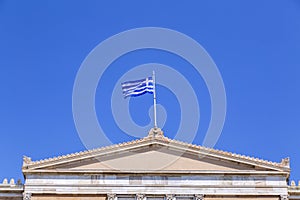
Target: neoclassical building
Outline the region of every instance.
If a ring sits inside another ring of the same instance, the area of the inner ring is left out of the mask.
[[[30,157],[24,157],[22,170],[25,180],[24,184],[5,179],[0,186],[0,199],[13,200],[94,200],[207,200],[235,199],[248,200],[252,199],[275,200],[300,199],[300,186],[292,181],[290,186],[288,185],[290,173],[289,159],[287,157],[278,163],[208,148],[170,139],[164,136],[162,130],[158,129],[150,131],[148,136],[141,139],[119,144],[62,156],[36,161],[32,161]]]

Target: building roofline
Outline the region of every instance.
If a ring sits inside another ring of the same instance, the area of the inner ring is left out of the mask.
[[[261,159],[243,155],[229,152],[206,147],[198,145],[175,140],[166,137],[162,135],[158,136],[149,136],[139,139],[127,142],[112,145],[98,148],[91,150],[82,151],[65,155],[34,161],[29,157],[24,156],[23,161],[23,171],[27,169],[37,169],[41,167],[58,164],[61,164],[65,162],[75,161],[79,159],[91,158],[103,153],[107,154],[113,152],[120,150],[128,149],[136,147],[141,146],[152,144],[157,144],[164,145],[169,147],[181,149],[203,154],[203,155],[212,156],[217,158],[230,160],[233,161],[257,166],[285,172],[290,172],[289,158],[282,159],[282,162],[273,162]]]

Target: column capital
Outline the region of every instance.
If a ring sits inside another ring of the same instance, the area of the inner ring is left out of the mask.
[[[176,200],[176,198],[174,194],[167,194],[166,196],[166,200]]]
[[[28,193],[24,192],[23,195],[23,200],[31,200],[31,198],[32,194],[30,193]]]
[[[116,194],[107,194],[107,200],[115,200],[116,198]]]
[[[204,195],[202,194],[196,194],[195,196],[195,200],[204,200]]]
[[[144,194],[136,194],[136,200],[144,200],[145,196]]]
[[[280,195],[280,200],[288,200],[288,198],[289,200],[288,195]]]

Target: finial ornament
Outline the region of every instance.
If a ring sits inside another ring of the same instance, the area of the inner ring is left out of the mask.
[[[294,180],[292,180],[291,183],[291,187],[295,187],[296,185]]]
[[[282,159],[281,164],[283,164],[285,166],[290,167],[290,161],[289,157]]]
[[[22,185],[21,179],[18,179],[17,181],[17,185]]]
[[[157,128],[151,128],[148,134],[149,137],[163,136],[163,131],[159,128],[155,127]]]
[[[2,185],[3,184],[8,184],[8,182],[7,178],[4,178]]]
[[[31,163],[31,158],[26,156],[23,156],[23,165],[26,165]]]
[[[11,185],[15,185],[15,182],[13,178],[11,178],[10,181],[9,185],[10,184]]]

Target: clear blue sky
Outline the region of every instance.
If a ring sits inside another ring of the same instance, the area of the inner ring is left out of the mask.
[[[296,0],[279,1],[275,0],[253,0],[245,1],[229,0],[191,1],[187,3],[171,1],[111,1],[107,3],[100,1],[54,1],[28,1],[0,0],[0,115],[0,148],[0,182],[5,178],[21,178],[22,155],[30,156],[34,160],[80,151],[85,149],[79,138],[74,124],[72,112],[72,90],[76,74],[82,62],[90,51],[103,40],[115,34],[129,29],[149,26],[164,27],[179,31],[193,38],[205,48],[217,65],[224,81],[227,97],[227,115],[223,131],[215,148],[279,162],[283,157],[291,157],[291,179],[300,180],[300,77],[300,1]],[[104,82],[97,90],[104,90],[109,97],[112,82],[108,78],[116,72],[117,65],[133,66],[149,62],[167,63],[180,70],[180,66],[185,64],[175,57],[158,51],[144,51],[119,58],[104,77]],[[158,88],[161,95],[159,101],[172,115],[164,129],[167,136],[171,138],[179,123],[176,113],[180,111],[176,99],[163,88]],[[98,102],[96,106],[98,115],[107,116],[102,123],[105,131],[112,141],[119,142],[135,139],[126,137],[115,126],[105,105]],[[146,96],[132,101],[131,108],[133,119],[143,125],[149,120],[145,114],[151,103],[151,96]],[[209,119],[209,101],[203,99],[203,122],[194,143],[201,144]],[[198,86],[198,94],[208,95],[204,86]],[[143,109],[136,109],[141,105],[148,105]],[[197,79],[191,75],[191,79]],[[113,76],[112,81],[117,79]],[[188,75],[189,71],[184,72]]]

